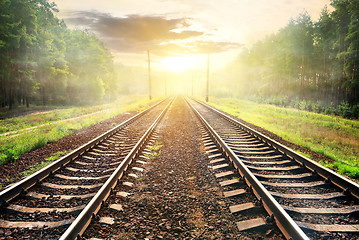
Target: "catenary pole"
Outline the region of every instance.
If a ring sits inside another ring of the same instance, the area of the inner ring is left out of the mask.
[[[206,102],[210,101],[209,100],[209,70],[210,56],[208,52],[207,65],[207,76],[206,91]]]
[[[148,76],[149,92],[149,97],[150,101],[152,99],[151,88],[151,75],[150,60],[150,50],[147,50],[148,60]]]

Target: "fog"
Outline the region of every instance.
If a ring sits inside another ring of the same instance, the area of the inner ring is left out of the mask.
[[[7,17],[3,19],[0,44],[1,57],[0,96],[2,107],[11,109],[21,104],[52,105],[96,104],[113,101],[119,96],[129,94],[149,94],[149,79],[151,79],[152,96],[184,94],[200,97],[206,96],[243,98],[256,101],[300,108],[321,112],[329,108],[348,109],[355,115],[359,100],[359,81],[357,28],[358,10],[354,0],[343,0],[333,1],[327,6],[328,1],[305,1],[299,3],[276,1],[259,5],[255,3],[244,4],[239,1],[232,5],[227,3],[216,6],[198,0],[191,2],[175,1],[164,6],[168,13],[158,14],[158,10],[137,5],[138,9],[125,11],[112,2],[105,2],[96,10],[60,3],[58,10],[56,4],[45,1],[22,2],[12,1],[1,2],[1,9]],[[150,0],[156,5],[162,5],[162,1]],[[206,92],[207,79],[209,79],[209,93]],[[110,11],[101,7],[115,7]],[[277,10],[287,11],[282,16]],[[175,14],[174,9],[184,10]],[[298,6],[309,9],[302,9],[298,12]],[[269,15],[274,19],[268,23]],[[149,75],[148,58],[151,66]]]

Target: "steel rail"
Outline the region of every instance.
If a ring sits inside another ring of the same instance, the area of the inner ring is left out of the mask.
[[[188,105],[189,105],[195,114],[206,128],[211,134],[213,139],[222,150],[228,159],[232,162],[236,169],[238,169],[241,176],[244,179],[258,199],[259,199],[268,213],[275,222],[278,227],[287,239],[292,239],[297,240],[304,239],[308,240],[309,239],[305,234],[294,221],[280,205],[271,195],[255,176],[251,172],[223,140],[213,128],[209,124],[199,112],[194,107],[187,98],[186,101]]]
[[[97,213],[105,202],[112,190],[117,184],[124,173],[135,158],[139,153],[142,148],[149,138],[157,125],[163,117],[175,98],[174,97],[152,124],[141,138],[130,152],[112,174],[109,178],[100,189],[74,221],[66,231],[61,237],[60,240],[64,240],[81,239],[81,236],[87,227],[90,223],[92,218],[96,217]]]
[[[233,124],[239,126],[253,136],[265,142],[285,155],[294,160],[301,165],[305,167],[315,174],[319,175],[327,181],[332,183],[338,187],[342,189],[345,194],[351,194],[355,197],[359,199],[359,184],[356,183],[323,166],[316,162],[300,154],[278,142],[251,128],[218,110],[215,108],[195,99],[195,101],[212,110],[229,121]]]
[[[47,177],[73,160],[82,155],[89,150],[111,136],[130,124],[152,109],[154,108],[166,100],[167,98],[163,100],[139,113],[122,123],[78,148],[44,168],[31,175],[10,187],[7,188],[0,193],[0,207],[6,207],[9,201],[20,195],[22,193],[26,193],[27,190]]]

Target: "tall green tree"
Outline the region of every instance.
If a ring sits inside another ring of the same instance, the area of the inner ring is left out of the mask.
[[[348,49],[344,54],[345,60],[346,58],[344,69],[345,67],[345,72],[347,76],[347,82],[345,83],[345,87],[347,90],[347,99],[351,104],[359,102],[359,0],[354,0],[349,3],[348,9],[350,14],[350,22],[347,34],[345,40],[348,45]]]
[[[58,19],[54,14],[57,10],[55,3],[47,0],[1,0],[0,5],[0,87],[0,99],[2,107],[8,106],[11,110],[14,105],[21,104],[29,105],[31,101],[40,102],[44,105],[49,104],[67,104],[86,103],[102,101],[106,95],[108,100],[112,100],[117,92],[116,75],[111,54],[95,36],[88,32],[68,29],[63,21]]]

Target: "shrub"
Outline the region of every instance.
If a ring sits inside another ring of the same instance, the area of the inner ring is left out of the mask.
[[[338,106],[337,111],[337,115],[341,116],[345,118],[350,118],[351,116],[351,110],[349,104],[347,102],[343,102]]]
[[[358,119],[359,117],[359,104],[357,104],[352,107],[350,113],[351,111],[351,118],[353,118]]]
[[[16,159],[17,161],[19,155],[17,151],[13,149],[9,149],[7,150],[0,155],[0,165],[5,164],[9,162],[16,162]]]

